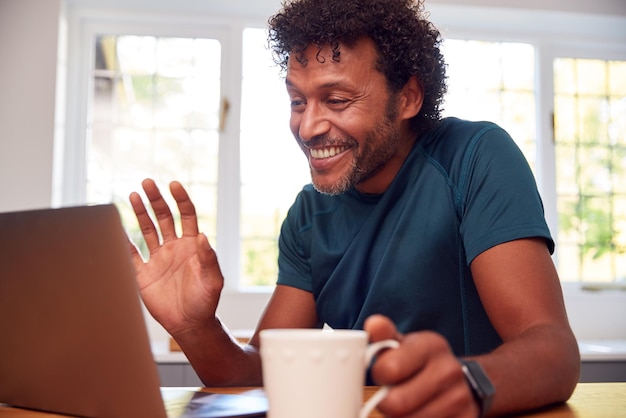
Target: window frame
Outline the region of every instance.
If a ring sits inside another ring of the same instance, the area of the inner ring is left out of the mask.
[[[241,58],[238,54],[242,28],[235,24],[226,24],[222,19],[185,16],[164,16],[90,10],[80,10],[75,13],[69,27],[68,79],[76,81],[68,84],[67,122],[68,127],[62,154],[63,160],[54,162],[62,166],[62,188],[57,194],[55,201],[64,206],[84,204],[86,200],[86,141],[85,136],[92,90],[91,67],[94,60],[94,37],[100,34],[172,37],[208,38],[217,39],[222,44],[221,76],[222,98],[228,98],[230,107],[224,128],[219,134],[218,200],[216,229],[220,247],[221,266],[225,277],[239,277],[238,257],[239,243],[238,217],[230,208],[239,206],[239,194],[230,192],[239,188],[239,128],[240,100],[234,100],[241,96]],[[226,280],[226,289],[236,289],[237,283],[233,280]]]
[[[230,98],[230,109],[226,128],[220,135],[218,186],[217,238],[220,250],[218,254],[226,283],[218,313],[231,329],[253,329],[270,296],[270,289],[240,289],[238,285],[239,269],[239,213],[231,209],[240,205],[239,143],[242,66],[241,47],[244,27],[264,28],[269,15],[247,16],[184,12],[180,13],[161,13],[153,11],[127,11],[74,6],[70,5],[66,15],[68,25],[67,64],[66,117],[66,134],[62,148],[55,162],[55,167],[62,167],[61,180],[52,192],[55,206],[83,204],[85,197],[85,133],[90,86],[90,66],[93,61],[93,35],[100,33],[168,36],[211,37],[222,41],[222,96]],[[548,225],[554,234],[558,233],[552,114],[554,110],[552,71],[553,59],[561,57],[626,60],[626,17],[484,7],[432,4],[427,7],[433,22],[441,31],[444,38],[469,39],[502,42],[523,42],[533,44],[536,49],[536,113],[537,138],[536,179],[544,203]],[[581,283],[562,283],[570,319],[577,335],[587,338],[626,338],[626,292],[601,292],[591,295],[581,289]],[[604,324],[600,327],[584,313],[607,304],[611,312],[601,319]]]

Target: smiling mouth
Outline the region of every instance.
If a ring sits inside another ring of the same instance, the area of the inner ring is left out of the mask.
[[[332,157],[337,155],[343,152],[349,148],[346,146],[330,146],[332,147],[318,148],[314,149],[310,147],[310,154],[312,158],[317,159],[323,159]]]

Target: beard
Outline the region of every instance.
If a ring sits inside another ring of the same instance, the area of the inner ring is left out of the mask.
[[[338,195],[346,192],[360,183],[369,179],[377,173],[391,160],[398,150],[400,139],[399,131],[394,122],[397,116],[395,95],[392,95],[387,102],[386,109],[383,119],[377,123],[372,130],[367,133],[363,142],[359,143],[352,137],[348,137],[331,142],[360,144],[352,149],[353,159],[347,171],[335,182],[331,184],[318,183],[312,170],[311,174],[313,186],[319,193],[330,195]]]

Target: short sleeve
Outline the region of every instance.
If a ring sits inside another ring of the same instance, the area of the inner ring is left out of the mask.
[[[302,203],[302,192],[296,199],[293,206],[290,209],[282,225],[279,240],[278,275],[277,284],[295,287],[307,291],[312,291],[312,285],[311,272],[309,258],[305,253],[301,238],[301,235],[304,229],[310,228],[310,226],[302,223],[301,211]]]
[[[471,143],[463,162],[461,182],[459,186],[462,192],[462,210],[461,233],[466,251],[468,265],[480,253],[498,244],[522,238],[541,237],[546,240],[550,252],[554,252],[554,244],[545,220],[543,205],[531,170],[524,156],[512,139],[503,129],[493,125],[492,129],[487,129],[471,139]]]

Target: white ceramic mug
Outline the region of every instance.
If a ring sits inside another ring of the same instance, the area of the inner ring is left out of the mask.
[[[366,368],[376,353],[385,348],[397,348],[400,344],[394,340],[386,340],[368,345],[368,336],[365,331],[357,330],[270,329],[261,331],[260,336],[261,341],[260,350],[265,391],[269,402],[269,418],[365,418],[386,395],[388,388],[383,386],[362,407],[362,399]]]

